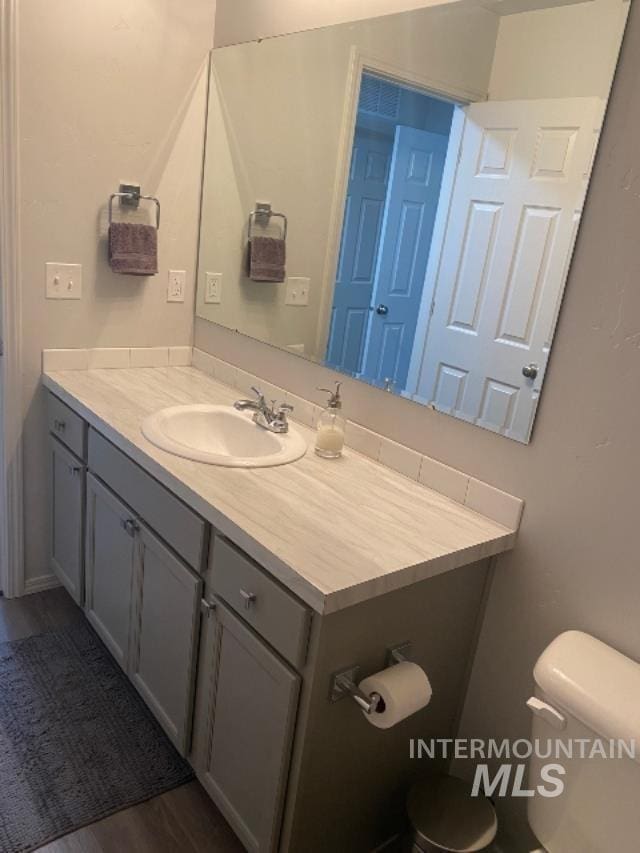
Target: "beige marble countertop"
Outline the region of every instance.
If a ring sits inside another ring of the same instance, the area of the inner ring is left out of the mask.
[[[239,393],[191,367],[52,371],[43,375],[43,383],[90,424],[268,570],[274,576],[318,612],[329,613],[435,575],[508,550],[513,546],[517,533],[347,448],[340,460],[322,460],[313,453],[314,431],[296,424],[310,448],[305,457],[294,463],[274,468],[242,469],[211,466],[176,457],[153,446],[141,433],[140,424],[148,414],[171,405],[198,403],[229,404]]]

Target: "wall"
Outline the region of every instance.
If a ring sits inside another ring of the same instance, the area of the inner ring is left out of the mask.
[[[489,90],[489,99],[498,100],[529,98],[607,96],[629,4],[618,0],[593,0],[585,3],[517,14],[501,17]]]
[[[463,9],[455,4],[330,28],[216,50],[213,61],[203,203],[197,315],[280,346],[303,345],[305,354],[315,355],[320,314],[324,305],[323,292],[333,288],[333,258],[326,258],[352,50],[354,44],[367,56],[459,90],[477,92],[478,99],[486,96],[498,25],[497,15],[482,9]],[[309,306],[285,306],[286,285],[251,282],[245,275],[245,238],[248,213],[258,200],[268,201],[288,216],[287,275],[311,278]],[[205,272],[223,273],[221,304],[204,304]],[[322,335],[322,353],[327,343]]]
[[[42,394],[39,390],[41,349],[50,347],[182,345],[191,343],[202,143],[206,88],[203,68],[213,39],[214,1],[146,0],[67,0],[63,3],[34,0],[20,5],[19,44],[19,77],[21,214],[25,444],[26,577],[33,579],[48,573],[46,529],[46,455]],[[106,201],[122,178],[140,181],[145,192],[159,196],[162,204],[160,239],[160,275],[147,279],[113,275],[106,264]],[[80,262],[83,266],[83,295],[80,302],[44,300],[45,261]],[[167,268],[187,269],[188,283],[185,304],[166,304]]]
[[[307,0],[303,3],[298,0],[278,0],[272,3],[261,0],[242,0],[242,12],[238,14],[238,4],[230,0],[222,0],[216,16],[215,39],[216,47],[303,30],[370,18],[440,4],[443,0]]]
[[[640,290],[637,286],[638,251],[637,226],[640,216],[640,68],[636,60],[640,47],[640,9],[631,10],[624,47],[591,184],[531,444],[525,446],[344,378],[346,416],[521,497],[527,502],[516,549],[498,561],[466,703],[461,735],[479,737],[527,737],[531,721],[524,703],[532,690],[532,668],[538,655],[554,636],[570,627],[588,631],[633,657],[640,660],[637,608],[640,586],[634,530],[637,526],[637,483],[640,477],[637,437],[640,420],[640,402],[634,390],[640,381]],[[301,395],[323,401],[313,389],[337,376],[323,368],[197,319],[196,344]],[[509,851],[529,851],[524,800],[499,803],[503,823],[519,836]]]

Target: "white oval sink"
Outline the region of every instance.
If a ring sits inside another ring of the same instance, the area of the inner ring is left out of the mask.
[[[251,412],[240,412],[229,406],[200,404],[171,407],[158,411],[144,420],[141,427],[143,435],[159,448],[185,458],[214,465],[230,467],[267,467],[285,464],[301,458],[306,453],[306,443],[300,433],[290,424],[288,433],[281,434],[273,433],[255,424]]]

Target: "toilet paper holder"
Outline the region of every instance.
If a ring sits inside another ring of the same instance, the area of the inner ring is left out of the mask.
[[[378,710],[381,700],[380,694],[374,693],[370,695],[363,692],[358,686],[360,666],[355,665],[335,673],[332,675],[329,700],[334,703],[348,696],[352,698],[364,712],[370,715]],[[406,642],[387,650],[385,667],[388,667],[410,659],[411,643]]]

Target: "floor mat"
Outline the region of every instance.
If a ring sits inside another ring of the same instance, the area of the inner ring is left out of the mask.
[[[11,853],[33,850],[49,841],[114,812],[167,791],[194,778],[191,768],[179,755],[128,680],[89,626],[82,623],[69,628],[0,644],[0,852]]]

